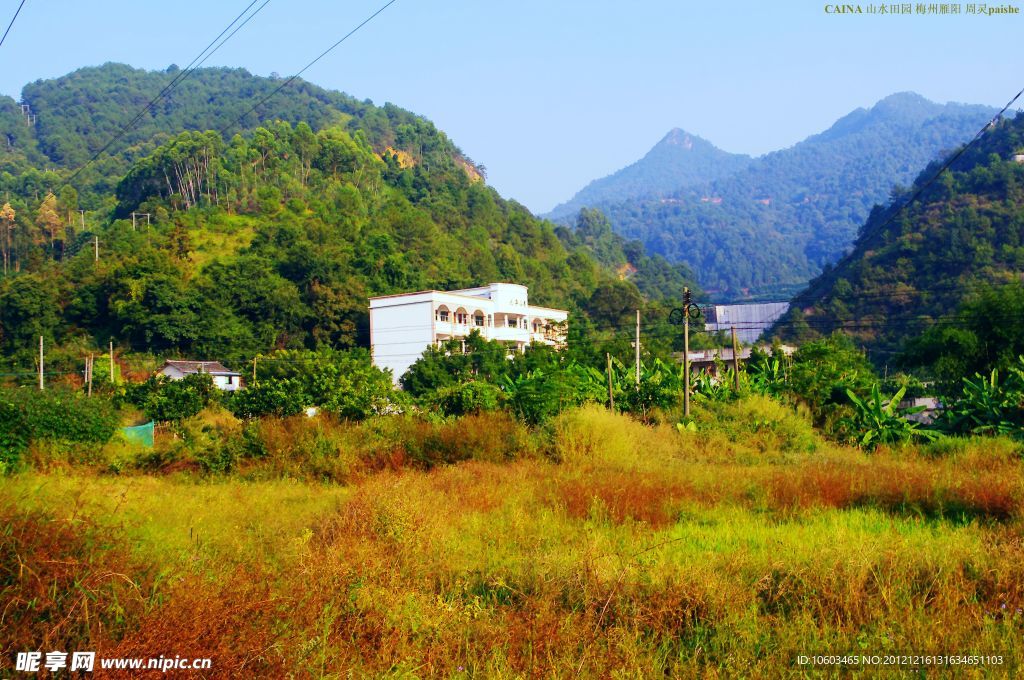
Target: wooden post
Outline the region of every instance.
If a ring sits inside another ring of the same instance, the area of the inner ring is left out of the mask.
[[[44,391],[44,357],[43,336],[40,336],[39,341],[39,390]]]
[[[733,353],[734,387],[738,393],[740,387],[738,347],[737,335],[735,326],[731,326],[731,333]]]
[[[635,382],[639,388],[641,377],[640,353],[641,349],[640,340],[640,311],[638,308],[636,311],[635,348]]]
[[[614,404],[612,377],[612,369],[610,357],[610,353],[606,353],[607,377],[608,386],[609,404],[610,410],[614,412],[615,409]]]
[[[257,356],[254,356],[253,363],[253,383],[254,387],[256,385],[257,375]]]

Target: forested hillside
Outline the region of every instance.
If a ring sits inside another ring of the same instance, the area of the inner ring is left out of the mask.
[[[1024,267],[1024,164],[1014,157],[1024,153],[1024,116],[1019,115],[989,130],[911,203],[906,202],[942,168],[937,162],[922,171],[912,188],[899,192],[887,208],[876,207],[862,229],[851,254],[817,278],[794,300],[793,310],[775,330],[783,338],[804,338],[841,329],[853,335],[881,361],[890,361],[906,341],[939,332],[947,346],[960,348],[969,367],[973,357],[1000,350],[980,346],[968,338],[968,318],[962,306],[993,295],[993,291],[1020,289]],[[1008,337],[1024,338],[1021,314],[1006,307],[1013,299],[995,297],[980,322],[990,329],[983,334],[991,338]],[[982,364],[993,366],[995,358]],[[1024,296],[1018,293],[1018,305]]]
[[[743,169],[714,181],[693,183],[660,196],[599,205],[620,235],[640,240],[652,254],[659,254],[674,262],[684,262],[694,271],[702,285],[722,298],[737,298],[749,294],[779,296],[795,292],[825,265],[836,261],[849,247],[874,205],[887,202],[895,185],[910,183],[920,168],[973,136],[996,111],[987,107],[932,103],[916,94],[906,93],[889,96],[869,110],[858,109],[835,123],[830,129],[784,150],[755,159]]]
[[[677,128],[670,131],[640,160],[606,177],[592,181],[568,201],[555,207],[547,216],[556,220],[575,216],[582,208],[608,205],[628,200],[659,197],[674,192],[683,186],[710,181],[732,174],[748,166],[752,160],[749,156],[729,153],[719,149],[706,140]]]
[[[277,348],[340,348],[367,344],[367,296],[430,288],[461,288],[493,281],[515,281],[529,285],[531,301],[584,313],[601,284],[619,283],[640,297],[631,279],[630,262],[601,263],[589,246],[566,235],[567,247],[552,226],[490,189],[473,163],[429,121],[390,105],[379,107],[305,84],[271,99],[244,130],[231,122],[279,82],[228,69],[201,69],[138,127],[76,177],[74,171],[174,75],[109,65],[26,87],[26,98],[38,118],[31,127],[13,101],[0,106],[0,119],[13,143],[0,153],[0,192],[9,205],[0,237],[8,267],[0,286],[0,353],[18,363],[30,362],[40,335],[72,356],[112,340],[121,348],[161,355],[238,359]],[[679,270],[662,262],[648,264],[651,295],[660,295],[667,285],[687,285]],[[639,265],[650,261],[635,245],[629,254]]]

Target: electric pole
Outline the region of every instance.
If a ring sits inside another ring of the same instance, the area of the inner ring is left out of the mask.
[[[684,318],[684,417],[688,418],[690,415],[690,370],[689,347],[689,310],[691,303],[691,294],[688,287],[684,289],[683,320]]]
[[[614,404],[612,377],[612,369],[610,357],[610,353],[606,353],[607,373],[608,392],[609,400],[609,408],[613,413],[615,409]]]
[[[641,366],[640,355],[641,351],[640,336],[640,311],[638,308],[636,311],[635,350],[635,378],[636,384],[639,388],[641,377]]]
[[[113,344],[112,339],[109,343],[109,367],[110,371],[109,378],[110,383],[113,384],[114,382],[114,355]]]
[[[39,390],[44,391],[44,355],[43,336],[40,336],[39,341]]]
[[[738,393],[740,385],[739,370],[739,363],[737,335],[735,326],[731,326],[731,333],[733,353],[734,387]]]

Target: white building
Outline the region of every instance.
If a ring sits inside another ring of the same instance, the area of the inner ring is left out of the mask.
[[[428,346],[451,339],[464,338],[476,329],[484,339],[506,342],[520,352],[533,341],[559,347],[565,343],[567,311],[529,305],[526,286],[506,283],[492,283],[482,287],[444,292],[433,290],[370,298],[370,341],[374,365],[383,369],[390,369],[396,382],[421,355]]]
[[[214,361],[197,361],[167,360],[159,373],[173,380],[179,380],[188,375],[200,373],[206,373],[210,375],[215,386],[224,391],[236,391],[242,388],[241,373],[231,371],[218,362]]]

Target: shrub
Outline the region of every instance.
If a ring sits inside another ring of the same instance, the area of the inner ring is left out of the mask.
[[[242,418],[255,418],[264,416],[287,417],[299,414],[306,407],[304,393],[291,379],[282,380],[265,380],[235,393],[229,403],[229,407],[236,416]]]
[[[490,383],[479,381],[470,381],[440,388],[433,392],[426,395],[423,400],[424,405],[432,411],[451,416],[461,416],[469,414],[497,410],[502,402],[503,394],[498,387]]]
[[[26,433],[28,441],[48,441],[94,444],[102,444],[109,440],[118,426],[118,418],[112,403],[102,396],[88,398],[78,392],[59,390],[40,391],[29,388],[21,388],[0,391],[0,401],[6,404],[5,413],[19,433],[11,437],[12,442],[21,441]],[[13,415],[12,408],[21,414],[20,419]],[[17,425],[19,419],[23,425]]]
[[[219,396],[219,390],[215,387],[211,376],[204,373],[197,373],[178,380],[174,380],[162,375],[155,375],[142,383],[126,386],[125,399],[142,410],[148,418],[159,422],[177,421],[194,416]]]
[[[29,444],[29,432],[23,412],[13,404],[2,400],[2,395],[0,395],[0,475],[14,471],[20,466],[23,454]]]
[[[346,419],[361,420],[373,415],[400,412],[403,407],[404,396],[394,390],[390,374],[372,365],[368,353],[364,350],[345,351],[282,351],[261,359],[259,363],[258,380],[247,389],[235,394],[229,406],[237,416],[249,418],[267,415],[286,417],[300,413],[304,408],[314,406]]]

